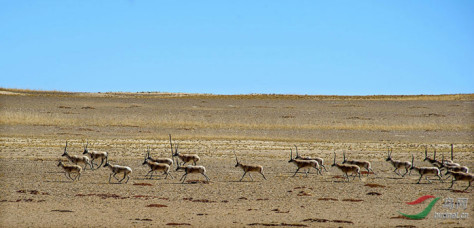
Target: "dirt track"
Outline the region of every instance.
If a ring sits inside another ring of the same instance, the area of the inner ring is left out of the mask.
[[[34,93],[25,95],[1,95],[2,122],[0,140],[0,227],[120,226],[155,226],[233,227],[290,226],[363,227],[368,226],[473,227],[474,204],[469,201],[467,209],[446,209],[442,204],[446,198],[472,198],[473,187],[468,192],[448,190],[450,182],[440,183],[431,177],[432,183],[415,184],[419,176],[414,173],[404,178],[395,175],[389,163],[385,161],[386,147],[394,147],[393,158],[408,161],[415,154],[415,164],[429,166],[423,160],[424,145],[436,146],[439,155],[449,156],[449,143],[455,143],[455,160],[473,169],[473,100],[322,100],[303,98],[287,99],[183,97],[177,98],[107,97],[87,95]],[[70,154],[81,154],[83,138],[92,141],[94,149],[109,151],[111,162],[129,166],[134,170],[128,184],[108,184],[109,170],[101,168],[97,170],[86,170],[79,181],[73,182],[67,180],[57,163],[63,150],[65,140],[71,140]],[[164,180],[160,175],[151,180],[143,179],[148,169],[142,165],[145,146],[152,146],[152,156],[169,156],[169,132],[184,152],[198,153],[212,182],[203,184],[204,176],[192,175],[184,185],[179,182],[182,172],[171,172],[175,179]],[[371,174],[347,183],[341,178],[342,172],[331,166],[333,150],[337,152],[340,163],[342,151],[347,151],[350,158],[370,160],[377,175]],[[296,167],[288,162],[290,149],[297,144],[301,154],[322,157],[328,170],[321,177],[313,172],[306,178],[303,173],[291,178]],[[441,198],[427,218],[420,220],[401,219],[397,211],[413,214],[418,213],[428,205],[429,200],[421,204],[411,206],[404,203],[428,194]],[[235,167],[234,150],[243,162],[263,165],[268,181],[263,180],[258,174],[253,174],[254,182],[248,176],[242,182],[238,182],[243,172]],[[469,219],[434,219],[434,212],[469,212]],[[456,183],[455,189],[463,190],[468,183]]]

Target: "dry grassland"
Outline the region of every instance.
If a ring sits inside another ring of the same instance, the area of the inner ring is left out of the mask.
[[[224,96],[199,94],[137,93],[69,93],[57,91],[40,91],[0,89],[0,227],[72,227],[95,226],[211,227],[315,226],[334,227],[397,226],[402,227],[473,227],[474,203],[469,202],[467,209],[452,211],[470,213],[469,219],[433,219],[434,212],[447,212],[440,200],[427,218],[418,221],[401,219],[397,211],[413,214],[420,212],[428,203],[411,207],[404,203],[428,194],[443,198],[472,198],[472,187],[468,192],[461,191],[468,183],[456,183],[455,191],[447,189],[451,182],[427,184],[426,180],[417,186],[417,174],[402,178],[392,172],[393,168],[385,160],[387,147],[392,147],[394,159],[410,160],[412,154],[416,156],[415,164],[429,166],[422,159],[425,145],[432,152],[436,147],[438,157],[449,156],[450,144],[455,143],[455,160],[473,169],[474,94],[427,96],[378,96],[356,97],[280,95],[246,95]],[[73,182],[66,179],[62,170],[56,166],[67,139],[70,143],[69,150],[71,154],[82,154],[84,140],[89,140],[91,149],[109,152],[111,163],[131,166],[133,171],[129,184],[108,184],[109,169],[85,170],[79,181]],[[141,165],[146,147],[150,146],[154,157],[170,157],[168,134],[172,134],[182,153],[198,153],[211,179],[211,183],[203,183],[203,176],[192,175],[189,182],[182,184],[177,180],[184,174],[173,170],[172,175],[177,179],[166,179],[158,175],[152,180],[144,179],[148,167]],[[353,159],[370,160],[376,173],[348,183],[341,179],[341,172],[331,166],[334,150],[341,162],[343,150]],[[328,171],[319,176],[313,172],[306,178],[303,174],[291,179],[296,168],[288,162],[290,148],[297,144],[302,155],[323,157]],[[244,163],[261,164],[269,181],[265,181],[257,174],[238,183],[243,172],[235,167],[234,150]]]

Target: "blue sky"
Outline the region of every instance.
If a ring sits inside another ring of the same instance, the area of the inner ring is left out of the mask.
[[[277,1],[140,1],[85,1],[60,0],[56,1],[19,1],[0,0],[0,87],[30,89],[94,92],[125,91],[131,92],[150,91],[231,94],[264,93],[330,95],[420,94],[474,93],[474,1]]]

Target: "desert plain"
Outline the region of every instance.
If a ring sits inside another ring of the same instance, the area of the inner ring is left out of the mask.
[[[443,183],[433,176],[417,185],[419,175],[415,172],[402,177],[393,172],[394,168],[386,161],[388,148],[393,149],[392,158],[410,162],[413,154],[416,166],[432,166],[424,160],[426,147],[430,158],[437,151],[436,159],[450,158],[451,143],[454,149],[454,161],[474,169],[474,94],[421,96],[327,96],[263,95],[259,94],[230,96],[202,94],[154,93],[71,93],[67,92],[0,89],[0,227],[297,227],[474,227],[474,209],[473,186],[464,192],[467,182],[458,182],[450,190],[451,179],[443,175]],[[109,163],[129,166],[133,170],[128,183],[109,182],[110,169],[102,167],[94,170],[84,170],[79,180],[70,181],[58,165],[58,160],[67,161],[62,155],[67,140],[69,154],[82,155],[85,143],[89,142],[89,150],[108,151]],[[152,157],[171,157],[169,134],[182,153],[194,153],[200,156],[199,165],[205,166],[209,181],[199,174],[190,174],[183,184],[179,180],[183,174],[172,168],[171,174],[175,179],[158,174],[151,179],[144,178],[149,168],[142,164],[148,146]],[[369,160],[375,173],[362,172],[362,177],[346,181],[341,171],[332,166],[335,152],[338,164],[342,162],[343,151],[349,159]],[[307,176],[303,173],[294,174],[296,166],[288,162],[291,150],[295,153],[296,145],[300,155],[324,158],[325,169],[320,176],[313,169]],[[398,213],[417,214],[427,207],[431,199],[416,205],[405,204],[425,195],[432,195],[440,198],[426,218],[419,220],[406,219]],[[242,163],[263,165],[266,180],[256,173],[239,181],[244,171],[236,167],[234,151]],[[446,199],[468,199],[466,206],[447,207]],[[463,213],[463,218],[436,218],[436,213]]]

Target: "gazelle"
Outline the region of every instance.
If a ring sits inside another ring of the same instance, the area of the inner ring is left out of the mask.
[[[249,173],[249,175],[253,182],[253,179],[251,175],[251,172],[257,172],[261,174],[266,181],[266,177],[264,175],[263,171],[263,167],[259,165],[247,165],[240,163],[234,150],[234,154],[236,159],[236,163],[235,167],[240,167],[244,172],[243,176],[241,177],[240,181],[242,181],[242,180],[247,173]]]
[[[451,185],[449,188],[449,189],[453,187],[455,181],[465,181],[469,182],[469,184],[464,190],[464,191],[468,189],[471,185],[471,184],[474,180],[474,175],[469,173],[458,172],[450,171],[448,170],[446,174],[446,175],[450,175],[453,176],[452,184]]]
[[[181,181],[181,179],[183,184],[188,174],[193,173],[197,173],[201,174],[205,177],[208,182],[210,181],[209,177],[206,174],[206,170],[204,166],[195,166],[189,165],[185,167],[179,165],[179,163],[177,163],[177,166],[176,171],[180,170],[184,170],[185,172],[185,174],[181,177],[180,181]]]
[[[449,163],[453,163],[454,156],[453,149],[453,144],[449,145],[451,146],[451,159],[446,159],[445,162]]]
[[[439,168],[440,167],[442,166],[442,163],[437,160],[436,159],[436,149],[434,149],[434,155],[433,159],[429,158],[427,154],[427,147],[425,147],[425,157],[423,161],[427,161],[434,166]]]
[[[184,163],[180,164],[183,165],[189,162],[193,161],[194,165],[200,160],[199,156],[196,154],[180,154],[178,151],[178,145],[176,145],[174,149],[175,149],[175,151],[172,155],[173,157],[177,157],[176,156]],[[170,137],[170,141],[171,151],[173,151],[173,145],[171,139],[171,134],[168,136]]]
[[[303,157],[299,156],[297,147],[295,144],[296,151],[296,155],[295,159],[300,160],[313,160],[317,161],[320,167],[323,167],[326,172],[327,172],[327,170],[323,163],[324,163],[324,159],[322,158],[317,157],[313,158],[309,157]]]
[[[67,151],[68,142],[66,140],[66,144],[63,155],[61,156],[64,156],[71,162],[77,165],[79,163],[83,163],[84,165],[83,171],[84,170],[85,170],[87,165],[89,165],[92,170],[93,168],[91,162],[90,164],[90,159],[86,156],[69,155]]]
[[[427,177],[428,176],[437,176],[441,182],[443,182],[440,175],[440,170],[436,167],[416,167],[414,164],[414,157],[412,154],[412,165],[410,169],[413,170],[417,171],[420,175],[420,177],[417,183],[418,185],[420,182],[422,177],[425,176],[425,178],[428,182],[432,183],[431,182]]]
[[[61,167],[64,169],[66,177],[74,181],[75,179],[79,180],[80,177],[82,172],[82,168],[80,166],[76,165],[71,165],[63,164],[62,161],[59,161],[58,165],[56,166]],[[76,177],[74,178],[73,178],[69,175],[72,173],[77,173]]]
[[[89,155],[91,158],[91,163],[92,167],[95,165],[93,161],[100,158],[101,160],[101,161],[100,165],[96,165],[97,167],[97,169],[101,167],[103,163],[107,158],[108,157],[108,153],[107,152],[91,151],[88,150],[88,141],[86,145],[85,145],[83,154],[89,154]]]
[[[108,162],[108,159],[106,159],[106,163],[105,163],[104,167],[109,167],[112,172],[109,177],[109,184],[112,176],[119,182],[122,182],[126,177],[127,179],[125,183],[127,183],[130,177],[128,176],[132,173],[132,169],[130,167],[117,165],[113,165]],[[116,176],[118,174],[123,173],[124,175],[124,177],[123,178],[119,180]]]
[[[468,172],[468,168],[464,166],[459,165],[461,164],[451,162],[444,160],[444,156],[443,154],[441,165],[439,169],[441,170],[439,171],[443,171],[443,169],[459,172],[463,172],[467,173]]]
[[[357,174],[359,177],[359,179],[361,179],[360,174],[360,167],[356,165],[348,164],[337,164],[336,161],[336,154],[334,151],[334,161],[332,165],[332,167],[336,167],[344,173],[348,181],[350,181],[348,173],[354,174],[354,178],[353,178],[354,180]]]
[[[375,175],[375,173],[371,167],[371,163],[369,161],[351,160],[346,160],[345,153],[344,151],[343,154],[343,160],[342,164],[350,164],[359,166],[361,168],[365,168],[367,171],[367,177],[369,174],[371,170]]]
[[[456,172],[469,173],[469,168],[465,166],[446,166],[447,172],[444,174],[447,175],[448,173],[449,172]]]
[[[440,165],[440,169],[445,167],[448,166],[448,167],[461,166],[459,163],[455,163],[451,161],[453,160],[447,159],[448,160],[444,159],[444,155],[442,155],[442,160]]]
[[[146,156],[147,156],[147,159],[153,162],[159,163],[163,163],[168,165],[171,166],[172,166],[173,162],[173,159],[169,158],[152,158],[150,155],[150,148],[148,148],[147,152],[148,152]],[[170,154],[173,155],[173,153]]]
[[[410,167],[413,165],[408,161],[405,161],[393,160],[391,156],[392,152],[392,151],[391,147],[388,151],[388,156],[386,160],[387,161],[389,161],[395,168],[394,172],[398,175],[401,175],[403,178],[410,170],[410,175],[411,173]],[[400,168],[405,168],[406,171],[402,176],[399,171],[398,173],[397,170]]]
[[[308,174],[308,173],[311,168],[315,168],[317,171],[317,173],[321,174],[321,170],[320,170],[318,162],[314,160],[298,160],[293,158],[292,155],[292,149],[290,149],[290,159],[288,162],[288,163],[292,163],[296,165],[297,167],[297,169],[292,177],[294,177],[300,169],[305,168],[308,170],[305,173],[307,178]]]
[[[442,160],[440,168],[440,170],[444,168],[454,167],[457,166],[461,166],[460,164],[456,163],[453,162],[454,157],[453,150],[453,144],[451,144],[451,159],[444,159],[444,155],[442,156]]]
[[[149,174],[150,175],[150,179],[152,179],[153,173],[154,172],[159,171],[163,171],[163,174],[167,174],[166,175],[165,179],[167,179],[168,175],[174,178],[170,173],[170,167],[169,165],[164,163],[160,163],[154,162],[148,159],[149,155],[150,154],[146,154],[145,156],[144,163],[143,161],[142,165],[147,165],[150,167],[150,171],[145,175],[146,178]]]

